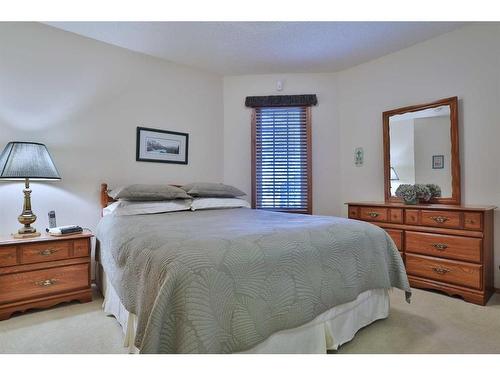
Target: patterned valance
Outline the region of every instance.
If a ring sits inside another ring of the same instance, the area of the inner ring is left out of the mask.
[[[307,95],[285,95],[263,96],[252,96],[246,97],[245,106],[254,108],[257,107],[270,107],[293,106],[311,106],[317,104],[317,98],[315,94],[311,94]]]

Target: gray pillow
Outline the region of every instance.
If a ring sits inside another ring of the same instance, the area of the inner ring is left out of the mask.
[[[217,197],[232,198],[246,195],[245,193],[238,189],[232,186],[219,183],[192,183],[180,187],[184,190],[190,195],[194,197]]]
[[[177,199],[191,199],[192,197],[187,194],[184,190],[174,186],[159,184],[133,184],[112,190],[109,194],[112,198],[133,201],[157,201]]]

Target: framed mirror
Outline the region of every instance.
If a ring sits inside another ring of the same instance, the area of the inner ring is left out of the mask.
[[[441,197],[432,199],[429,203],[453,204],[457,205],[461,203],[458,121],[458,97],[453,97],[426,104],[411,106],[383,112],[384,174],[385,202],[401,202],[401,199],[395,196],[395,192],[400,184],[435,184],[441,188]]]

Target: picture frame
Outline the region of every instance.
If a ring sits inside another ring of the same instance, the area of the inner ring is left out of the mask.
[[[444,169],[444,155],[433,155],[432,158],[432,169]]]
[[[144,127],[137,127],[136,138],[136,161],[147,162],[182,164],[188,164],[189,133],[185,133]]]

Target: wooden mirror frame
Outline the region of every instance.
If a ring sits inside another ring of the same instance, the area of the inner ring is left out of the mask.
[[[385,202],[402,202],[401,198],[391,196],[390,167],[390,141],[389,120],[390,116],[403,114],[446,105],[450,105],[450,121],[451,125],[450,129],[451,141],[451,163],[452,185],[452,194],[451,198],[434,198],[428,203],[433,203],[455,205],[461,205],[461,191],[460,168],[459,140],[458,119],[458,97],[455,96],[430,103],[405,107],[383,112],[383,136],[384,158],[384,180]]]

